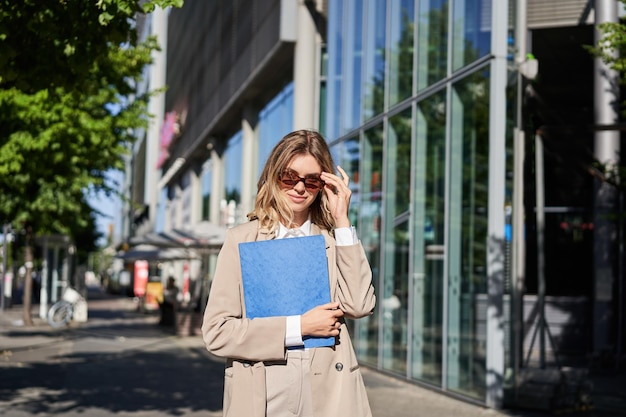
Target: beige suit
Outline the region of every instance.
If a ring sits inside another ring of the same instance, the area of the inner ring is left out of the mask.
[[[228,230],[224,244],[219,256],[202,325],[202,333],[207,349],[215,355],[227,358],[225,373],[224,400],[224,417],[264,417],[266,402],[265,379],[265,362],[286,360],[286,350],[284,343],[286,322],[285,317],[246,319],[245,315],[238,247],[239,242],[273,239],[276,232],[260,229],[256,220]],[[372,416],[359,367],[345,323],[343,322],[336,346],[311,349],[311,380],[315,417],[363,417]],[[358,318],[370,315],[376,305],[371,270],[360,243],[349,246],[336,246],[334,238],[316,225],[312,225],[311,234],[322,234],[326,242],[331,291],[334,301],[339,301],[346,318]]]

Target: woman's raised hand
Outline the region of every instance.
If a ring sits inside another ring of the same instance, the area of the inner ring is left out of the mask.
[[[341,179],[338,175],[326,172],[321,172],[321,178],[325,183],[324,191],[326,192],[329,202],[331,213],[335,219],[336,227],[350,227],[350,221],[348,216],[348,212],[350,201],[352,191],[348,187],[350,179],[341,166],[336,166],[341,175]]]

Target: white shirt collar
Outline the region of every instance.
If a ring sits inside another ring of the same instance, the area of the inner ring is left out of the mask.
[[[283,224],[279,224],[279,229],[278,233],[277,238],[293,237],[306,236],[311,236],[311,222],[308,218],[299,228],[287,229]]]

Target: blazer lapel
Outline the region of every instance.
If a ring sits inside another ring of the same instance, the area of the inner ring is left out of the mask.
[[[275,239],[276,235],[276,231],[271,231],[265,228],[259,228],[257,232],[256,240],[259,241]]]

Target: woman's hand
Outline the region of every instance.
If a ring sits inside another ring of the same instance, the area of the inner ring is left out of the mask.
[[[321,172],[321,178],[325,183],[324,191],[325,191],[328,199],[331,212],[335,220],[336,227],[350,227],[350,221],[348,216],[348,212],[351,195],[351,191],[348,187],[349,182],[349,178],[346,172],[338,165],[337,168],[341,174],[341,179],[339,176],[326,172]]]
[[[308,311],[301,316],[301,328],[302,336],[314,336],[321,337],[338,336],[341,323],[339,319],[344,315],[343,311],[339,309],[339,302],[332,302],[318,306]]]

